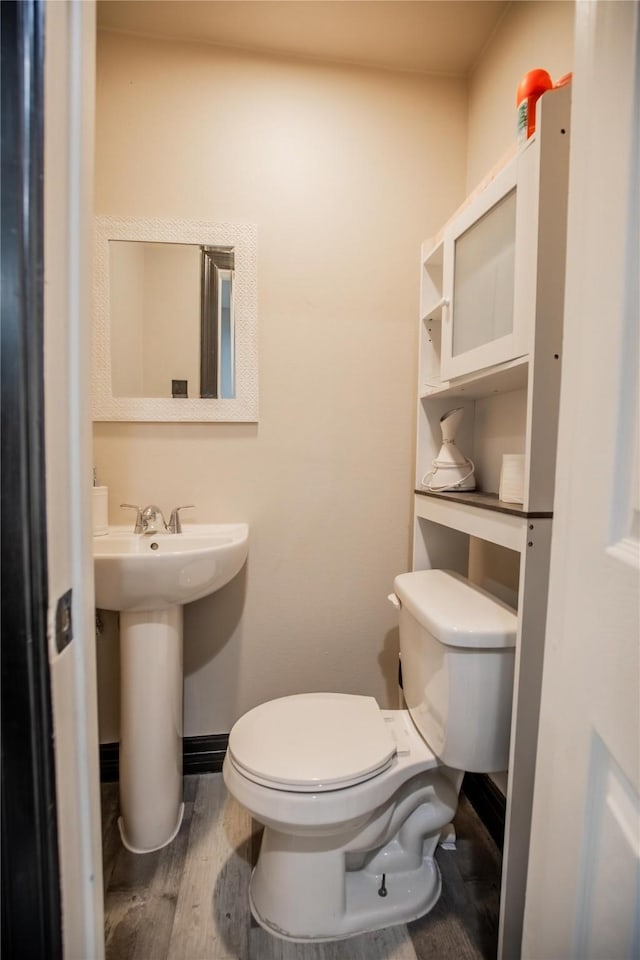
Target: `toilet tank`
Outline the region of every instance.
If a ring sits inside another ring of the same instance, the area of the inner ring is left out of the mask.
[[[453,571],[426,570],[398,575],[393,586],[400,603],[399,627],[404,698],[414,722],[435,755],[447,766],[470,772],[493,772],[507,770],[508,764],[517,616],[514,610]]]

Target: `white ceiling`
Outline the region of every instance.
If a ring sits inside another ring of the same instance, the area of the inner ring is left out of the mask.
[[[98,0],[98,28],[187,40],[195,40],[268,53],[327,60],[415,72],[465,76],[470,72],[509,4],[506,0]]]

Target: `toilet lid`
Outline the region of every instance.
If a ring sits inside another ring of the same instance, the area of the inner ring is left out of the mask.
[[[247,778],[272,788],[300,792],[315,792],[338,789],[362,782],[382,772],[391,762],[396,752],[396,745],[374,698],[333,693],[317,693],[291,696],[274,700],[254,708],[237,721],[230,734],[228,750],[233,763]]]

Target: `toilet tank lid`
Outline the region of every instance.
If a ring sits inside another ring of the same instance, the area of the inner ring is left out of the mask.
[[[502,648],[515,646],[517,627],[517,613],[509,606],[453,571],[431,569],[398,575],[394,582],[395,593],[402,604],[420,624],[445,645],[470,648]]]

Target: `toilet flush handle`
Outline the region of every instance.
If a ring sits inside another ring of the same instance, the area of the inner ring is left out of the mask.
[[[388,600],[396,610],[400,610],[401,606],[401,602],[395,593],[390,593],[387,598]]]

